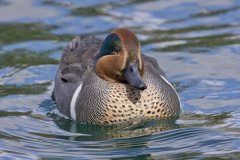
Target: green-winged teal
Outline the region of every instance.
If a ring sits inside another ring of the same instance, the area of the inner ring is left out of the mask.
[[[64,50],[56,77],[54,89],[54,95],[57,106],[61,113],[73,119],[83,123],[94,123],[113,124],[145,119],[155,119],[178,118],[180,111],[180,101],[177,93],[171,84],[167,80],[165,75],[154,58],[141,54],[140,44],[137,38],[133,33],[126,29],[120,28],[114,30],[106,37],[104,41],[98,39],[92,36],[78,36],[71,41]]]

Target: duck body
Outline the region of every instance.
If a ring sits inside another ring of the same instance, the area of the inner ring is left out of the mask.
[[[156,60],[151,57],[143,55],[124,55],[117,49],[120,53],[103,54],[104,47],[108,42],[109,40],[102,41],[92,36],[78,36],[69,43],[65,49],[61,59],[59,68],[56,75],[54,89],[54,97],[59,111],[65,115],[73,119],[82,123],[105,124],[113,124],[148,119],[175,119],[179,117],[180,111],[180,101],[176,91],[171,84],[167,81],[164,73],[160,68]],[[115,62],[109,63],[109,61],[105,62],[103,58],[111,58],[117,56],[122,57],[129,57],[121,61],[125,63],[125,68],[122,64],[118,66],[119,59]],[[129,32],[128,30],[122,29],[118,29],[116,32],[122,36],[122,32]],[[136,51],[131,48],[127,50],[130,53]],[[127,52],[125,48],[121,48],[125,52]],[[102,67],[107,63],[106,68]],[[138,68],[135,73],[134,69]],[[137,63],[137,67],[133,66]],[[122,67],[123,69],[115,69]],[[110,70],[105,73],[108,68]],[[114,74],[111,70],[115,70]],[[130,43],[128,39],[127,43]]]

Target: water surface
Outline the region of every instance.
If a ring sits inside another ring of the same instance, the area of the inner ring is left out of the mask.
[[[128,0],[118,1],[108,0],[96,1],[90,0],[85,2],[73,0],[64,1],[52,0],[0,0],[0,152],[0,159],[152,159],[240,159],[240,39],[240,0],[200,0],[172,0],[152,1]],[[59,114],[51,97],[54,77],[63,48],[76,34],[94,35],[102,39],[115,27],[125,27],[135,32],[141,41],[143,54],[155,57],[180,95],[183,111],[180,118],[176,122],[166,121],[153,121],[135,125],[104,126],[79,124]]]

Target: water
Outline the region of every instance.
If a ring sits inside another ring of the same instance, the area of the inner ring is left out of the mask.
[[[73,0],[64,1],[52,0],[0,0],[0,7],[0,155],[0,159],[137,159],[240,159],[240,52],[240,0],[200,0],[175,0],[149,1],[131,0],[115,1],[111,0],[101,1],[90,0],[85,2]],[[64,46],[77,34],[84,34],[93,35],[102,38],[115,27],[126,27],[135,32],[141,41],[143,53],[155,57],[180,95],[183,109],[180,119],[175,122],[163,121],[158,122],[152,121],[137,125],[100,126],[96,125],[82,125],[65,118],[57,111],[54,103],[51,99],[51,93],[53,86],[53,81]]]

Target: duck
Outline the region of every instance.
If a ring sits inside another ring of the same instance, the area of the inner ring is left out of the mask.
[[[179,118],[181,108],[180,99],[175,89],[167,79],[165,73],[159,66],[157,60],[152,57],[142,54],[140,42],[135,34],[129,30],[124,28],[117,28],[107,35],[104,40],[92,36],[80,35],[75,37],[64,49],[56,75],[54,85],[53,94],[58,110],[64,115],[71,119],[81,123],[94,124],[115,124],[127,122],[132,122],[142,120],[175,119]]]

